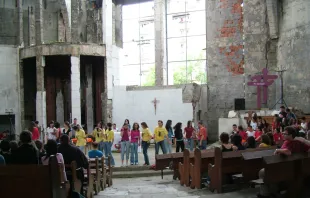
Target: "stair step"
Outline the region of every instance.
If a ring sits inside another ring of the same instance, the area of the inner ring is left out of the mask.
[[[113,172],[113,178],[129,178],[146,177],[157,176],[161,176],[161,171],[149,170],[143,170],[138,171],[139,170],[135,171],[127,171]],[[165,170],[164,173],[164,177],[168,175],[173,175],[173,171],[171,170]]]
[[[150,167],[152,166],[128,166],[126,167],[114,167],[113,170],[115,172],[132,171],[139,171],[150,170]]]

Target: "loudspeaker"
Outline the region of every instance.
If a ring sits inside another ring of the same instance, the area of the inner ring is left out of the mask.
[[[243,98],[236,98],[235,101],[235,109],[236,111],[241,110],[245,110],[245,99]]]

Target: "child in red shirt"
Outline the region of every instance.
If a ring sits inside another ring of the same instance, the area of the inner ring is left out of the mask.
[[[282,133],[280,132],[280,128],[278,128],[274,130],[274,132],[273,136],[275,144],[278,145],[282,143],[284,139]]]
[[[240,135],[242,139],[242,143],[245,143],[247,140],[247,135],[246,130],[245,132],[242,126],[238,126],[238,134]]]
[[[256,142],[260,142],[261,141],[261,137],[263,134],[261,126],[260,128],[259,126],[257,130],[256,130],[254,135]]]

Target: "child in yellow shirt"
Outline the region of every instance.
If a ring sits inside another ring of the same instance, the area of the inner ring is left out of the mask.
[[[111,158],[111,165],[114,166],[115,166],[115,162],[112,154],[112,147],[114,140],[114,132],[112,128],[112,124],[110,123],[107,124],[108,129],[103,133],[103,139],[104,151],[106,160],[106,164],[108,164],[108,157],[110,154]]]
[[[146,165],[150,165],[149,160],[148,154],[147,151],[149,147],[150,143],[150,141],[152,138],[152,136],[149,129],[148,128],[147,124],[144,122],[141,123],[142,129],[142,146],[144,158],[145,163],[143,164]]]
[[[86,135],[84,130],[79,126],[74,126],[73,129],[76,133],[75,135],[77,140],[76,145],[83,153],[84,151],[84,150],[86,143]]]
[[[163,123],[162,120],[159,120],[158,122],[158,126],[156,127],[154,131],[155,147],[155,154],[159,154],[159,148],[160,146],[163,153],[164,154],[166,154],[165,139],[166,137],[168,140],[168,133],[165,127],[163,127]]]
[[[98,143],[98,150],[102,151],[103,153],[103,135],[105,131],[102,127],[102,124],[100,123],[98,123],[96,128],[94,129],[93,133],[92,133],[95,138],[95,142]]]

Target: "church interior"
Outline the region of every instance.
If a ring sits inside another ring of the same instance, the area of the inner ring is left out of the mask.
[[[275,184],[297,180],[296,184],[284,185],[285,193],[278,196],[296,197],[306,197],[310,195],[304,187],[308,184],[307,157],[295,154],[310,148],[310,70],[308,64],[310,49],[310,15],[310,0],[0,0],[0,95],[0,158],[4,152],[1,141],[22,141],[25,131],[31,132],[33,142],[38,139],[44,145],[53,137],[61,147],[61,136],[67,133],[70,142],[82,150],[90,164],[96,162],[88,156],[94,145],[109,161],[106,166],[101,158],[95,163],[101,163],[102,172],[89,180],[80,194],[88,198],[95,198],[115,196],[142,197],[146,196],[193,197],[256,197],[277,197],[271,192]],[[114,131],[112,139],[95,137],[99,129],[105,132]],[[81,130],[86,145],[80,145],[80,136],[74,133]],[[124,132],[129,128],[128,145],[124,144]],[[140,138],[136,141],[130,135],[138,129]],[[63,198],[59,188],[50,195]],[[144,141],[145,128],[150,132],[150,140]],[[158,137],[162,128],[167,134],[163,140]],[[248,137],[254,137],[255,146],[251,149]],[[225,184],[236,184],[226,194]],[[38,127],[39,135],[34,140],[33,129]],[[132,185],[128,177],[130,171],[135,179]],[[124,145],[128,167],[124,164]],[[140,166],[136,158],[149,166]],[[53,167],[54,159],[50,158],[49,167]],[[103,172],[107,174],[107,182],[103,181]],[[55,130],[54,124],[58,125],[60,136]],[[0,165],[0,179],[8,177],[2,174]],[[287,160],[277,157],[282,155],[288,156]],[[32,197],[36,197],[34,192],[27,191]],[[291,146],[291,142],[297,142],[298,146]],[[8,168],[9,175],[15,172]],[[290,127],[296,129],[293,135]],[[151,180],[145,179],[152,174]],[[115,179],[111,174],[115,170]],[[0,181],[0,185],[9,186]],[[269,138],[270,143],[263,142]],[[112,186],[112,177],[115,182]]]

